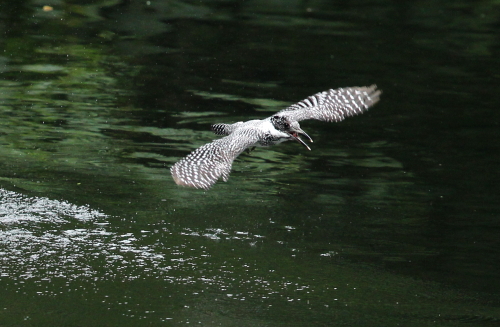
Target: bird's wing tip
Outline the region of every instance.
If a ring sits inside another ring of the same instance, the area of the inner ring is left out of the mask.
[[[198,189],[209,190],[213,184],[207,184],[209,185],[194,182],[192,181],[188,181],[184,179],[180,176],[177,173],[177,172],[174,165],[170,170],[173,179],[176,184],[183,187],[188,187]]]
[[[209,190],[211,186],[204,186],[193,183],[187,182],[182,180],[176,176],[174,175],[172,175],[174,182],[178,185],[184,187],[188,187],[198,189]]]

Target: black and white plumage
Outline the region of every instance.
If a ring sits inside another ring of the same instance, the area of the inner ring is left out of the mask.
[[[313,119],[329,122],[339,122],[350,116],[362,113],[379,101],[380,92],[375,85],[367,87],[352,87],[333,89],[313,95],[278,112],[274,115],[262,120],[253,120],[231,124],[215,124],[211,126],[215,134],[226,136],[202,146],[192,152],[186,157],[177,162],[171,169],[172,176],[176,184],[190,187],[208,189],[220,178],[227,182],[234,159],[247,148],[258,146],[269,146],[290,140],[295,140],[302,144],[310,150],[307,144],[300,138],[300,134],[308,138],[311,143],[313,140],[300,128],[299,121]]]

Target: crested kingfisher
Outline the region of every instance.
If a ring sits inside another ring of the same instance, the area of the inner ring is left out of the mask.
[[[361,114],[379,101],[381,93],[375,84],[367,87],[349,87],[334,89],[317,93],[280,111],[269,117],[261,120],[252,120],[230,124],[220,123],[210,126],[215,134],[226,136],[198,148],[176,163],[171,169],[172,176],[176,184],[196,188],[208,189],[220,179],[227,181],[231,170],[232,164],[236,157],[246,149],[258,146],[262,147],[274,145],[290,140],[295,140],[310,150],[309,146],[300,138],[301,135],[313,142],[310,136],[301,129],[299,122],[303,120],[312,119],[329,122],[339,122],[350,116]]]

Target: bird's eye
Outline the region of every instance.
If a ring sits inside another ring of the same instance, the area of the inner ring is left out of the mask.
[[[287,129],[291,128],[290,127],[290,124],[285,122],[284,124],[284,128]]]

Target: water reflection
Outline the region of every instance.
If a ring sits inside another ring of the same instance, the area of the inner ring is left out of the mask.
[[[255,244],[262,236],[240,231],[231,232],[220,229],[209,229],[201,233],[184,228],[178,233],[172,232],[162,224],[145,229],[126,232],[107,223],[110,217],[98,211],[89,208],[43,198],[32,198],[13,192],[2,190],[2,200],[0,208],[2,228],[0,236],[3,284],[16,285],[16,289],[23,290],[25,285],[35,282],[37,296],[52,297],[59,295],[63,290],[69,292],[77,284],[81,291],[90,292],[89,287],[106,282],[128,282],[150,278],[159,280],[163,283],[162,290],[170,283],[178,286],[189,286],[194,295],[216,291],[225,295],[224,300],[243,301],[253,298],[267,299],[275,294],[280,297],[286,296],[279,291],[283,286],[294,285],[303,291],[311,288],[296,278],[272,280],[260,275],[260,269],[256,263],[239,257],[229,257],[223,262],[213,261],[213,250],[203,242],[192,241],[192,237],[223,241],[238,241]],[[129,303],[115,303],[107,299],[104,303],[110,307]],[[292,302],[295,298],[287,293],[286,298]],[[133,317],[138,313],[128,313]],[[67,287],[56,286],[61,284]]]
[[[249,230],[211,227],[203,229],[198,222],[192,222],[196,227],[185,227],[174,221],[158,221],[146,225],[139,223],[117,224],[116,219],[86,206],[76,206],[66,202],[25,196],[15,192],[3,190],[0,210],[2,227],[0,234],[2,282],[7,290],[33,293],[50,301],[68,292],[99,299],[105,309],[112,310],[130,318],[142,317],[154,321],[194,321],[207,322],[222,311],[229,314],[229,321],[243,312],[250,317],[250,307],[257,305],[263,309],[265,319],[275,319],[277,314],[285,321],[289,321],[290,304],[299,314],[310,310],[326,317],[351,310],[360,310],[365,297],[380,298],[394,308],[389,310],[387,319],[392,320],[390,311],[396,314],[400,302],[412,303],[412,310],[429,312],[428,306],[417,309],[420,301],[418,294],[432,294],[426,302],[465,296],[443,289],[435,291],[436,285],[412,282],[368,267],[351,266],[344,258],[351,256],[371,255],[352,248],[348,250],[343,243],[331,244],[308,242],[305,248],[303,232],[311,229],[303,226],[283,225],[275,221],[266,222],[272,229],[263,229],[257,234],[255,227]],[[392,286],[402,284],[415,289],[407,295],[395,290]],[[114,283],[126,285],[128,291],[124,293],[111,290]],[[440,313],[453,320],[453,313],[439,304]],[[363,313],[364,319],[370,320],[370,310],[378,306],[374,303],[373,308]],[[184,310],[174,309],[179,301],[184,304]],[[162,300],[167,294],[174,302]],[[141,299],[141,309],[134,306]],[[158,307],[158,301],[163,302],[165,307]],[[388,284],[384,287],[381,280],[386,280]],[[146,279],[149,285],[143,289]],[[192,313],[185,317],[187,309]],[[210,224],[218,225],[213,219]]]

